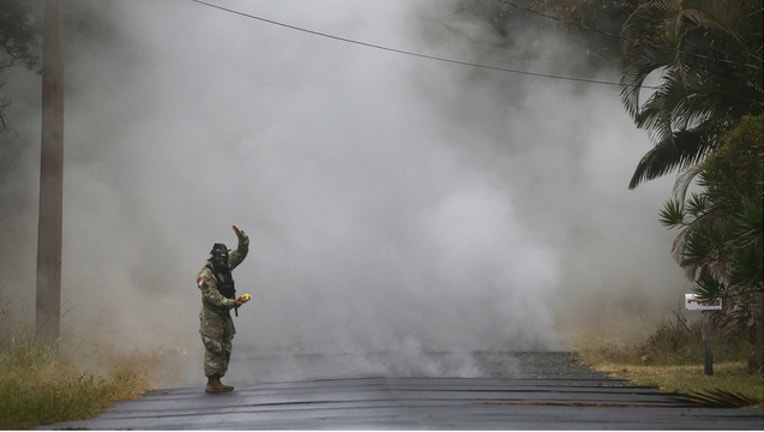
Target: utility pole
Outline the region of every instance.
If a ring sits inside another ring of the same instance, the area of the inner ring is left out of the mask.
[[[64,20],[61,0],[45,0],[44,4],[42,80],[42,120],[40,186],[38,226],[37,270],[36,291],[36,332],[39,343],[54,345],[59,337],[61,293],[62,205],[63,181],[63,120],[64,102],[63,85],[64,79],[63,56],[63,34]]]

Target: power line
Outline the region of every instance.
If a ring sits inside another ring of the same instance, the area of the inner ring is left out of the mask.
[[[425,54],[375,44],[356,40],[308,29],[246,13],[214,4],[201,0],[192,0],[193,2],[223,11],[270,24],[334,40],[366,47],[420,58],[478,68],[544,78],[557,79],[601,85],[617,86],[621,85],[616,82],[601,80],[563,76],[534,72],[489,65],[480,64]],[[643,88],[654,89],[658,87],[648,86],[643,86]]]

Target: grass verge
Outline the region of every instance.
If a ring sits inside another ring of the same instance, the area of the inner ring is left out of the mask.
[[[0,429],[27,429],[40,425],[90,418],[100,413],[118,400],[137,399],[144,392],[151,389],[151,373],[160,361],[160,354],[122,354],[107,352],[102,372],[84,371],[71,362],[63,361],[60,352],[34,344],[31,337],[6,339],[0,349]]]
[[[712,392],[717,389],[744,396],[754,402],[751,406],[764,407],[764,374],[761,369],[762,344],[743,343],[739,340],[730,340],[721,335],[715,338],[713,376],[704,375],[703,348],[699,329],[692,324],[678,326],[662,324],[643,344],[626,345],[590,336],[579,339],[574,343],[580,362],[592,369],[607,373],[613,377],[627,380],[637,385],[654,387],[662,391],[686,394]]]
[[[725,362],[714,364],[714,376],[705,376],[702,365],[684,365],[668,366],[617,364],[599,364],[591,367],[596,370],[605,372],[614,377],[624,379],[636,385],[655,387],[661,391],[686,394],[697,393],[703,393],[713,390],[719,389],[742,395],[756,402],[753,406],[764,407],[764,378],[752,376],[744,362]]]

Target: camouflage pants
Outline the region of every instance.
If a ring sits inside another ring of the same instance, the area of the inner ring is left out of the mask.
[[[202,308],[200,315],[200,334],[205,348],[204,363],[204,368],[205,376],[209,377],[216,376],[224,376],[227,370],[232,350],[232,343],[235,333],[235,329],[233,321],[230,315],[223,316],[206,308]]]

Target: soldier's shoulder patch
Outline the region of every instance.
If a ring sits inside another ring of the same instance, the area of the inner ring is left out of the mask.
[[[207,280],[208,280],[214,277],[213,276],[209,269],[205,267],[198,273],[197,278],[197,285],[201,288]]]

